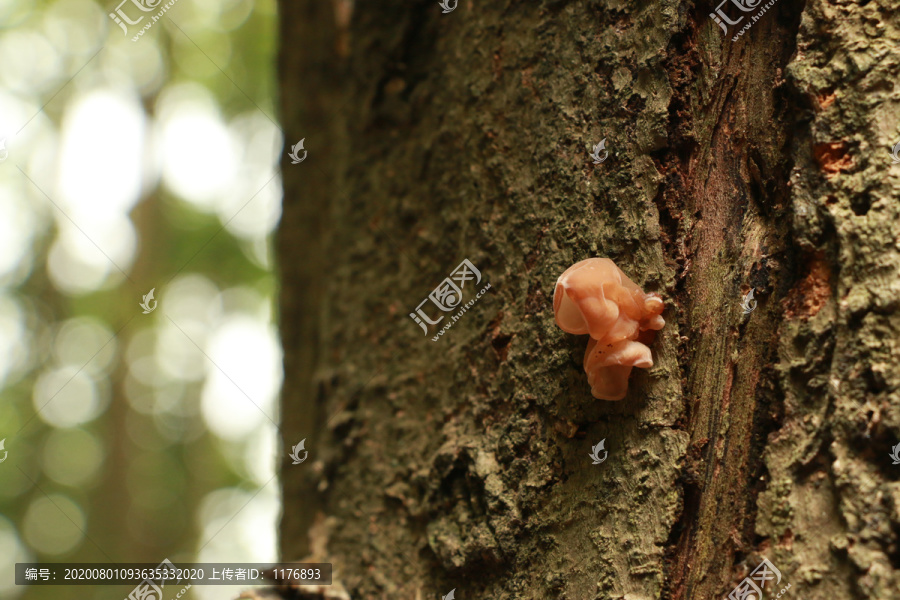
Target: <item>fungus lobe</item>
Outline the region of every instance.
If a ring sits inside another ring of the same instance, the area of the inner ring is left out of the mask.
[[[633,282],[609,258],[590,258],[572,265],[557,280],[553,299],[555,319],[560,328],[569,333],[590,335],[583,363],[593,395],[596,399],[621,400],[626,396],[629,375],[633,367],[648,368],[654,366],[649,345],[665,324],[661,314],[665,305],[658,294],[646,294]]]

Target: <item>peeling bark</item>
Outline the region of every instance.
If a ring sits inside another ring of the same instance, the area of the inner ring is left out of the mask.
[[[780,569],[788,598],[900,599],[900,470],[887,455],[900,438],[900,276],[900,165],[892,166],[888,150],[900,137],[900,94],[893,83],[900,68],[900,10],[886,0],[777,2],[734,42],[709,16],[715,5],[627,0],[477,3],[465,0],[445,15],[435,1],[282,0],[281,107],[288,146],[305,137],[309,157],[299,165],[282,163],[286,195],[278,242],[285,377],[282,407],[286,447],[306,437],[311,459],[299,467],[284,463],[283,559],[328,558],[352,598],[436,598],[455,587],[458,598],[676,599],[722,598],[765,557]],[[552,319],[554,281],[570,264],[594,256],[610,257],[644,290],[664,296],[666,325],[653,344],[654,368],[634,371],[624,402],[593,400],[580,364],[587,339],[560,332]],[[436,341],[407,316],[466,257],[492,287]],[[587,453],[604,438],[609,459],[594,466]],[[588,153],[604,137],[610,157],[596,166]],[[747,316],[739,304],[752,288],[759,305]]]

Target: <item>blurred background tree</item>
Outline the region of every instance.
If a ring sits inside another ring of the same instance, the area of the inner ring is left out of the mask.
[[[0,437],[9,456],[0,466],[0,597],[34,599],[126,596],[130,588],[14,587],[13,563],[31,561],[136,562],[275,561],[275,527],[279,509],[275,464],[281,360],[274,322],[270,235],[280,215],[281,182],[276,162],[283,142],[273,107],[273,61],[276,11],[273,0],[181,0],[135,42],[109,16],[117,2],[9,0],[0,7],[0,137],[9,153],[0,164]],[[194,586],[188,598],[218,598],[236,595],[236,589]],[[153,288],[156,309],[146,315],[138,303]]]

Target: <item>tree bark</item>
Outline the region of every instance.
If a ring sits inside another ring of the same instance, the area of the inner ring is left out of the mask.
[[[700,599],[725,597],[765,557],[782,573],[765,597],[828,599],[900,599],[900,470],[888,455],[900,438],[900,165],[891,165],[890,148],[900,137],[896,76],[900,67],[900,12],[890,0],[777,1],[762,14],[729,9],[731,18],[746,17],[725,34],[710,16],[716,3],[653,3],[634,0],[461,2],[446,15],[436,1],[281,0],[281,109],[288,147],[304,138],[307,160],[282,164],[286,198],[278,240],[285,375],[282,407],[286,450],[305,437],[310,460],[299,466],[283,462],[282,558],[327,557],[352,598],[438,598],[455,588],[457,598]],[[634,371],[625,401],[593,400],[581,364],[587,338],[563,333],[554,323],[552,296],[556,279],[570,264],[594,256],[611,257],[643,290],[664,296],[666,325],[653,345],[654,368]],[[450,317],[424,332],[409,315],[464,258],[471,261],[491,288],[435,341],[431,339]],[[604,438],[609,460],[594,466],[587,453]],[[596,166],[589,153],[604,138],[609,156]],[[752,288],[758,306],[745,315],[740,303]]]

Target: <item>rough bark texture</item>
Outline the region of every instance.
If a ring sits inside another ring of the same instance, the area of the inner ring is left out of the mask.
[[[328,558],[352,598],[437,598],[456,587],[456,598],[703,599],[725,596],[764,556],[780,569],[786,599],[900,599],[900,473],[887,454],[900,437],[900,165],[892,166],[888,150],[900,133],[900,10],[892,0],[778,2],[735,42],[709,18],[713,3],[627,1],[463,1],[448,15],[433,0],[282,0],[281,105],[288,144],[304,138],[309,157],[297,166],[284,162],[285,200],[279,239],[285,378],[283,409],[285,447],[306,437],[311,460],[284,468],[283,559]],[[553,322],[552,287],[566,266],[593,256],[609,256],[642,288],[665,297],[667,325],[653,345],[655,367],[633,373],[627,400],[616,403],[593,400],[580,364],[587,338],[563,333]],[[407,315],[466,257],[492,288],[435,343]],[[588,151],[605,137],[610,158],[595,166]],[[604,437],[610,458],[594,466],[587,454]],[[739,303],[751,288],[760,304],[747,316]]]

